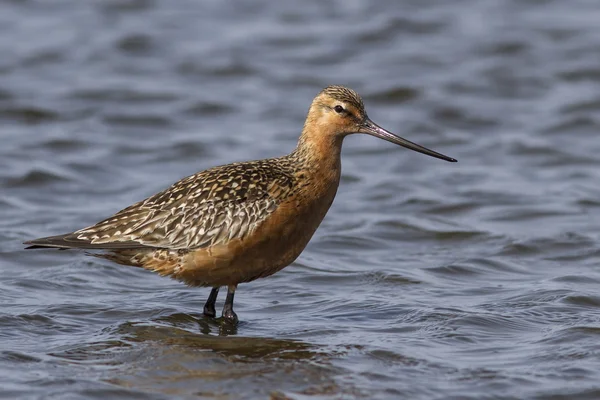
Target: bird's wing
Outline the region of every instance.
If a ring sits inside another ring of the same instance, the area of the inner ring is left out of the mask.
[[[95,245],[105,244],[109,247],[117,242],[132,242],[145,247],[153,247],[175,249],[189,249],[206,247],[227,242],[235,238],[243,238],[251,232],[277,208],[277,202],[267,198],[242,203],[226,202],[205,202],[202,206],[160,209],[142,208],[120,213],[91,227],[80,230],[73,234],[77,239],[85,241]]]
[[[271,196],[273,186],[290,178],[286,175],[267,169],[260,161],[214,168],[181,180],[166,190],[119,212],[112,217],[88,228],[75,232],[79,240],[89,240],[92,244],[109,243],[116,241],[132,241],[144,246],[177,249],[189,249],[207,247],[228,242],[235,238],[243,238],[250,233],[276,209],[280,199]]]
[[[27,243],[42,247],[75,247],[105,249],[114,249],[146,247],[176,249],[190,249],[207,247],[228,242],[233,239],[242,239],[252,232],[276,210],[287,191],[291,189],[291,176],[281,171],[273,171],[270,164],[263,165],[260,161],[251,163],[233,164],[204,171],[181,180],[164,191],[118,212],[113,216],[94,225],[66,235],[40,239]]]

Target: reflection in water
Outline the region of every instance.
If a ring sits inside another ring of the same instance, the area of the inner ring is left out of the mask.
[[[221,319],[212,320],[208,318],[202,318],[198,319],[184,314],[175,314],[168,317],[159,318],[156,322],[176,322],[171,326],[158,326],[129,323],[120,326],[116,331],[125,339],[133,342],[156,343],[200,350],[210,350],[228,356],[235,356],[241,359],[267,358],[288,359],[309,359],[318,354],[322,357],[327,354],[318,350],[317,346],[312,345],[299,340],[235,336],[237,334],[236,327]],[[199,325],[201,334],[194,333],[191,329],[182,329],[183,324],[193,327],[194,323]]]
[[[200,328],[200,332],[206,335],[215,335],[224,336],[237,335],[238,331],[238,325],[230,323],[230,322],[222,318],[212,318],[202,315],[198,318],[192,316],[188,314],[178,313],[177,313],[157,318],[156,321],[164,323],[168,325],[185,329],[189,329],[193,331],[195,326]]]
[[[122,340],[108,340],[64,348],[49,355],[64,362],[85,365],[91,363],[108,367],[104,374],[103,380],[108,383],[131,389],[181,395],[222,396],[226,398],[252,398],[256,395],[282,399],[287,397],[282,393],[287,391],[310,394],[337,394],[349,391],[349,386],[342,390],[333,379],[339,374],[339,370],[330,364],[332,356],[323,348],[297,340],[237,336],[219,320],[197,319],[185,314],[175,314],[161,318],[156,322],[173,324],[160,326],[125,323],[106,335],[117,336]],[[198,333],[179,327],[184,325],[189,327],[198,324],[202,333]],[[284,382],[275,389],[270,386],[269,382]]]
[[[126,323],[109,333],[122,339],[89,343],[60,350],[50,355],[69,363],[82,364],[92,363],[110,367],[105,374],[103,380],[112,384],[132,389],[183,395],[224,396],[234,398],[252,398],[257,395],[285,398],[283,391],[311,394],[336,394],[349,391],[349,386],[342,390],[333,379],[341,372],[331,364],[330,360],[333,356],[324,348],[297,340],[253,337],[242,337],[224,327],[221,320],[197,319],[185,314],[174,314],[157,320],[162,326]],[[190,327],[198,324],[202,333],[196,333],[180,326]],[[271,387],[269,382],[285,382],[275,388]]]
[[[63,347],[48,355],[59,360],[59,364],[93,365],[106,367],[102,380],[108,383],[132,390],[159,392],[172,395],[224,396],[228,398],[253,398],[257,396],[286,399],[285,392],[332,395],[353,391],[359,393],[349,385],[341,389],[334,379],[341,371],[330,363],[332,358],[340,355],[339,351],[333,354],[323,347],[307,343],[299,340],[237,336],[236,327],[220,319],[196,318],[186,314],[178,313],[155,319],[156,325],[125,323],[102,335],[121,338]],[[273,382],[281,383],[275,388],[271,386]]]

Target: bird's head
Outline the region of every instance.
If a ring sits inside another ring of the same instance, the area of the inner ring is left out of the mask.
[[[369,119],[364,107],[362,99],[354,90],[341,86],[334,85],[325,88],[314,99],[309,110],[304,130],[306,134],[313,133],[321,136],[320,140],[324,139],[322,135],[336,139],[340,139],[350,134],[362,133],[371,135],[424,154],[455,163],[455,159],[436,152],[402,138],[382,128]]]

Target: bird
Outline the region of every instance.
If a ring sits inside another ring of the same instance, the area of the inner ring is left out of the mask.
[[[238,315],[233,311],[234,296],[238,285],[269,276],[281,270],[296,260],[310,240],[332,204],[340,182],[342,141],[350,134],[368,134],[423,154],[450,162],[457,160],[419,145],[383,129],[368,117],[362,99],[356,91],[343,86],[331,85],[320,91],[311,104],[296,147],[292,152],[282,157],[234,163],[211,168],[182,179],[166,189],[130,206],[95,224],[70,233],[27,241],[28,249],[45,248],[101,250],[99,255],[119,264],[139,267],[179,280],[190,286],[212,288],[203,310],[204,316],[216,318],[215,306],[220,287],[228,287],[221,316],[224,321],[238,324]]]

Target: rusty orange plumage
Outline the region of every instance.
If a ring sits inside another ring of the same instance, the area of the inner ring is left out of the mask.
[[[355,91],[341,86],[329,86],[321,91],[312,102],[297,147],[288,155],[272,159],[235,163],[208,169],[181,180],[165,190],[126,208],[92,226],[67,234],[37,239],[24,243],[33,248],[76,248],[106,250],[101,256],[121,264],[137,266],[180,280],[191,286],[213,286],[204,310],[205,315],[215,316],[215,303],[220,286],[229,286],[222,316],[229,320],[238,321],[233,309],[233,297],[238,284],[269,276],[293,262],[306,246],[332,204],[339,184],[341,171],[340,153],[344,136],[355,133],[366,133],[425,154],[452,162],[456,160],[403,139],[379,127],[368,118],[361,98]]]

